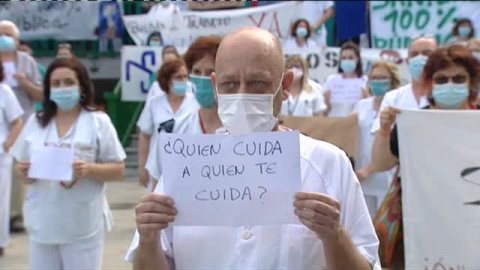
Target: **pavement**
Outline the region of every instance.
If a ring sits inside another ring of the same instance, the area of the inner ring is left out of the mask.
[[[115,225],[112,231],[106,234],[103,269],[132,269],[132,265],[124,261],[124,257],[132,239],[135,230],[134,211],[135,206],[144,193],[144,188],[137,184],[136,179],[126,179],[119,182],[114,182],[107,184],[107,195],[113,214],[115,221]],[[0,270],[13,270],[28,269],[29,263],[28,235],[25,233],[12,235],[9,246],[5,250],[4,256],[0,258]]]

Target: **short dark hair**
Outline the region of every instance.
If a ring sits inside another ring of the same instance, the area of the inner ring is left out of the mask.
[[[198,61],[208,55],[212,56],[215,59],[221,41],[221,37],[213,36],[204,36],[196,39],[190,46],[184,56],[185,63],[189,72],[192,72],[193,65]]]
[[[353,50],[354,54],[356,55],[358,59],[357,64],[355,71],[356,74],[359,78],[363,76],[363,69],[361,57],[360,52],[359,46],[354,43],[350,41],[347,41],[349,42],[345,42],[341,47],[340,54],[340,61],[341,63],[341,56],[343,51],[348,50]],[[338,69],[338,73],[343,73],[343,69],[342,71],[341,66],[339,63]]]
[[[469,35],[468,36],[469,39],[475,36],[475,30],[473,26],[473,24],[471,20],[467,18],[462,18],[457,20],[452,30],[452,34],[455,36],[457,36],[459,35],[458,31],[461,24],[468,23],[470,26],[471,30]]]
[[[182,67],[186,67],[186,66],[185,62],[181,59],[177,59],[175,60],[169,61],[163,64],[158,72],[157,76],[157,80],[161,88],[165,93],[169,93],[170,89],[169,88],[169,84],[172,77],[174,73],[175,73]]]
[[[163,44],[163,39],[161,33],[158,31],[154,31],[148,36],[147,41],[147,45],[151,46],[150,45],[151,39],[154,37],[159,37],[161,41],[162,46]]]
[[[167,49],[172,48],[174,49],[174,53],[179,59],[180,57],[180,55],[177,50],[175,46],[171,45],[166,45],[168,46],[164,46],[162,50],[162,57],[164,56]]]
[[[305,39],[308,39],[311,35],[310,25],[308,21],[309,20],[303,19],[298,19],[298,20],[294,22],[291,28],[291,36],[293,37],[297,37],[296,31],[300,23],[305,22],[307,26],[307,37],[306,35]]]
[[[87,70],[80,60],[74,57],[70,58],[56,58],[49,66],[46,73],[43,85],[44,92],[43,105],[43,109],[35,115],[40,123],[42,127],[46,127],[50,121],[57,113],[57,106],[50,98],[50,94],[51,90],[50,81],[51,74],[58,68],[67,68],[74,71],[77,77],[79,84],[81,98],[80,99],[80,104],[82,108],[88,111],[94,111],[97,109],[93,106],[93,102],[94,89]]]

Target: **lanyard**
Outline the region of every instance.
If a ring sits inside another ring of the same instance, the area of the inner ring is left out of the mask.
[[[290,96],[288,100],[288,110],[289,116],[292,116],[298,104],[299,100],[300,94],[296,97],[294,104],[292,109],[291,107],[291,103],[290,101],[291,101]]]

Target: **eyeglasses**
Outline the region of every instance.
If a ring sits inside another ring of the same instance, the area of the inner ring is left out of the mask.
[[[436,84],[445,84],[451,81],[456,84],[459,84],[466,83],[468,79],[466,75],[463,75],[459,74],[451,77],[445,76],[438,76],[433,78],[433,82]]]

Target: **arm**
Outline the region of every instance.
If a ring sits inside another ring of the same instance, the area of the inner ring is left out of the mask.
[[[350,237],[346,231],[342,227],[338,241],[330,242],[324,241],[326,264],[328,269],[373,269],[373,267],[367,260],[358,250],[353,243]]]
[[[23,89],[25,89],[31,98],[36,101],[42,101],[43,99],[43,92],[42,87],[35,84],[29,81],[27,77],[24,73],[17,73],[15,76],[19,82]]]
[[[139,138],[138,153],[138,159],[139,177],[139,181],[142,185],[146,187],[148,185],[149,179],[149,174],[146,168],[145,167],[149,153],[149,148],[151,137],[152,136],[148,134],[143,132],[140,132]]]
[[[396,115],[402,112],[398,109],[390,106],[381,111],[380,116],[380,129],[376,132],[375,139],[373,146],[372,155],[372,170],[378,172],[387,171],[393,168],[398,162],[398,158],[391,153],[390,146],[392,133],[391,130],[392,125],[396,122]]]
[[[314,31],[318,29],[320,27],[335,14],[334,8],[332,6],[325,11],[323,15],[312,27],[314,30]]]
[[[8,136],[3,146],[6,153],[7,152],[8,152],[13,144],[20,133],[22,129],[23,125],[23,122],[22,118],[17,118],[17,119],[13,121],[11,131]]]
[[[121,180],[123,178],[125,169],[125,162],[116,162],[114,163],[90,163],[86,166],[88,166],[86,177],[99,181],[105,182],[117,180]]]
[[[133,268],[134,270],[155,269],[160,269],[165,270],[170,269],[169,263],[165,254],[161,248],[158,240],[160,232],[157,232],[153,237],[154,241],[145,240],[145,238],[141,237],[134,261]]]

